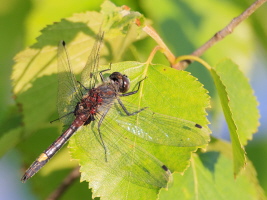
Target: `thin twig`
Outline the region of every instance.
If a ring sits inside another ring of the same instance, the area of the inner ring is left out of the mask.
[[[154,57],[157,51],[161,50],[162,48],[160,46],[156,46],[152,51],[149,56],[146,62],[149,64],[151,64]]]
[[[150,26],[146,25],[144,28],[143,26],[143,30],[154,39],[161,48],[163,52],[171,64],[175,62],[175,57],[172,53],[168,48],[167,46],[160,37],[154,29]]]
[[[62,182],[56,190],[55,190],[51,193],[47,199],[48,200],[55,200],[59,198],[69,187],[76,179],[80,176],[79,167],[77,167],[71,171],[68,175]]]
[[[202,55],[204,52],[216,43],[221,40],[228,35],[233,32],[234,28],[238,26],[240,23],[246,19],[259,8],[262,4],[266,2],[267,0],[257,0],[247,9],[241,14],[237,17],[232,20],[227,26],[218,32],[208,41],[198,49],[191,54],[191,55],[198,56]],[[192,60],[185,60],[187,61],[182,61],[172,66],[175,68],[178,69],[184,69],[188,66],[187,65],[193,62]]]

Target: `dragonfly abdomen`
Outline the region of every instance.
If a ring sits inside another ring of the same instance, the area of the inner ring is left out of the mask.
[[[42,168],[58,151],[69,139],[78,129],[80,127],[84,124],[88,117],[85,115],[78,115],[80,116],[76,116],[75,120],[73,122],[70,126],[63,134],[59,136],[57,140],[44,151],[32,164],[27,170],[21,179],[22,182],[25,182],[30,178]]]

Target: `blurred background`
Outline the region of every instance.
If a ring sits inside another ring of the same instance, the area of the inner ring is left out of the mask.
[[[102,0],[91,1],[85,0],[72,1],[68,0],[60,0],[56,1],[48,0],[0,0],[0,109],[0,144],[9,143],[14,147],[0,151],[0,199],[41,199],[32,191],[37,191],[42,186],[31,188],[31,184],[21,184],[20,179],[24,169],[20,151],[22,147],[16,139],[9,136],[22,122],[19,112],[20,107],[15,105],[12,93],[12,83],[10,79],[12,70],[14,56],[19,52],[34,44],[42,29],[49,25],[59,21],[63,18],[71,16],[75,13],[90,11],[99,11]],[[204,43],[218,31],[227,25],[231,20],[242,12],[255,1],[249,0],[230,0],[220,1],[204,0],[200,1],[168,0],[163,1],[157,0],[136,1],[124,0],[126,1],[113,0],[117,6],[126,5],[132,9],[138,11],[152,21],[152,25],[161,36],[167,45],[176,56],[189,54]],[[233,33],[211,48],[201,57],[213,66],[225,57],[232,59],[248,77],[258,99],[261,117],[259,131],[249,143],[246,149],[248,158],[252,161],[257,171],[259,181],[266,194],[267,188],[267,144],[267,138],[266,134],[267,126],[267,95],[266,91],[267,81],[267,44],[266,40],[267,34],[267,3],[259,9],[248,19],[240,24]],[[229,140],[228,131],[214,86],[209,74],[201,65],[194,63],[187,69],[202,82],[212,98],[211,102],[212,108],[208,110],[212,129],[214,136]],[[134,43],[138,52],[139,61],[145,61],[156,44],[150,37]],[[43,133],[25,142],[27,145],[31,145],[32,151],[36,151],[35,145],[44,150],[49,142],[44,143],[43,147],[30,141],[42,141],[51,136],[51,140],[56,139],[55,135]],[[153,62],[169,64],[162,55],[157,54]],[[87,193],[87,184],[83,183],[79,192]],[[71,163],[62,174],[56,174],[62,177],[71,170]],[[71,198],[71,190],[63,199]],[[11,127],[16,123],[17,127]]]

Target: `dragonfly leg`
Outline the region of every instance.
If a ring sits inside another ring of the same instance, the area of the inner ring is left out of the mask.
[[[117,98],[117,100],[120,105],[126,114],[129,116],[135,115],[144,110],[149,107],[145,107],[139,110],[132,113],[130,113],[119,98]]]
[[[102,74],[104,72],[111,70],[111,62],[110,64],[110,68],[103,70],[99,72],[99,75],[102,81],[103,82],[104,82],[104,78]]]
[[[80,81],[77,81],[80,85],[81,86],[86,90],[88,91],[89,89],[84,86]]]
[[[99,74],[100,77],[102,82],[106,82],[104,80],[103,74],[101,73],[111,70],[111,64],[110,62],[110,67],[107,69],[100,71]],[[76,81],[86,90],[90,90],[84,86],[80,81]]]
[[[104,140],[103,140],[100,128],[103,121],[105,117],[109,110],[109,107],[102,115],[98,123],[98,131],[100,139],[100,142],[104,149],[105,156],[105,160],[107,163],[107,149],[105,145]]]
[[[69,115],[74,113],[74,111],[72,111],[54,120],[50,121],[50,123],[52,123],[65,117]]]
[[[120,94],[120,96],[129,96],[135,94],[139,91],[142,80],[143,81],[148,77],[145,77],[145,78],[140,81],[139,81],[137,90],[131,92]]]

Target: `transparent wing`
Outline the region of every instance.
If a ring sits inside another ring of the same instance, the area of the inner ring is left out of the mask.
[[[118,104],[116,104],[115,107],[120,110],[117,114],[117,116],[112,116],[122,128],[127,131],[139,137],[151,142],[163,145],[183,147],[187,147],[200,146],[208,143],[210,139],[208,130],[200,125],[194,122],[161,114],[153,112],[147,108],[136,115],[131,116],[127,116],[122,110]],[[134,112],[139,109],[129,103],[124,102],[125,107],[131,111],[129,112]]]
[[[97,81],[98,71],[99,62],[101,45],[104,37],[104,32],[100,30],[97,36],[96,35],[96,39],[90,54],[88,58],[87,62],[82,72],[81,77],[81,82],[85,87],[90,89],[95,87]]]
[[[82,151],[86,158],[92,160],[94,166],[90,164],[82,167],[97,169],[99,176],[104,177],[107,179],[111,179],[115,177],[109,175],[114,175],[124,181],[130,182],[148,188],[158,188],[167,187],[167,183],[172,181],[172,175],[170,171],[161,161],[140,147],[139,147],[127,136],[128,132],[123,129],[115,123],[111,115],[108,114],[105,118],[100,128],[102,137],[107,150],[107,157],[105,157],[105,153],[103,147],[99,141],[99,134],[97,129],[99,118],[90,125],[92,127],[84,127],[85,132],[81,133],[77,133],[78,137],[75,137],[76,146]],[[115,181],[113,180],[109,182]]]
[[[58,90],[57,105],[59,117],[61,117],[73,111],[74,111],[75,107],[77,103],[81,98],[82,94],[78,87],[76,79],[72,71],[70,62],[65,42],[61,40],[58,46]],[[67,124],[71,122],[73,119],[69,119],[74,115],[69,115],[69,117],[64,117],[59,120],[61,120],[63,124]]]

